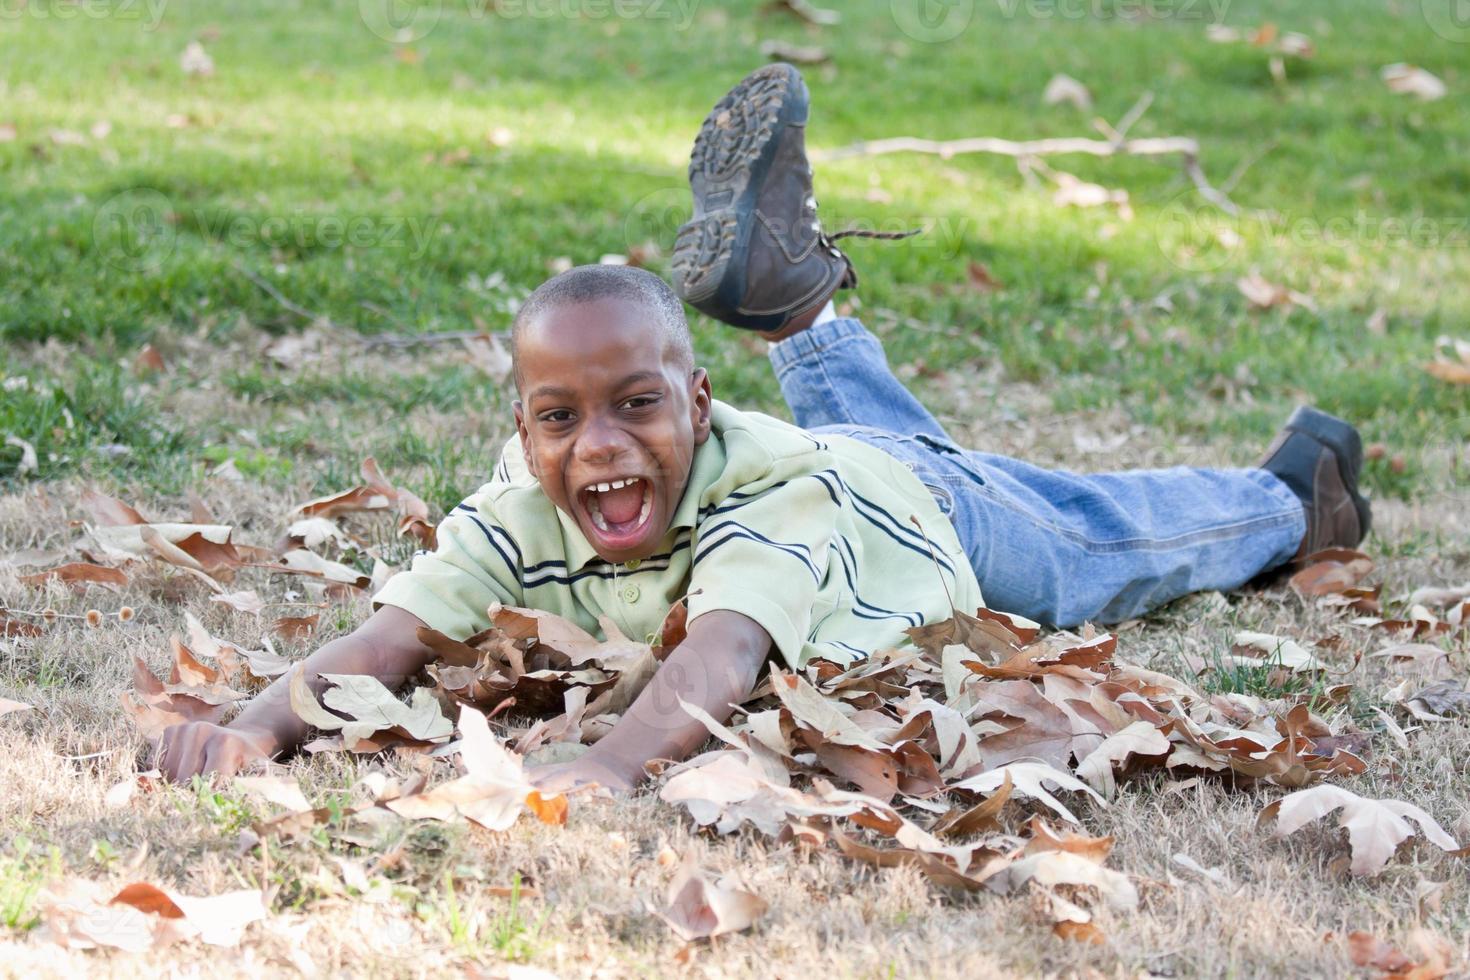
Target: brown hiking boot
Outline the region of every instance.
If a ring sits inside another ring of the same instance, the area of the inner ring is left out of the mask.
[[[812,171],[803,146],[810,94],[797,68],[778,62],[751,73],[714,106],[696,138],[688,167],[695,212],[676,237],[671,271],[674,289],[687,304],[727,324],[772,334],[824,303],[837,289],[854,287],[858,279],[850,261],[832,242],[848,235],[895,238],[906,235],[863,232],[823,233],[812,188]]]
[[[1266,453],[1260,467],[1278,476],[1303,502],[1307,528],[1297,560],[1330,547],[1357,547],[1372,526],[1370,502],[1357,491],[1363,459],[1361,440],[1356,430],[1347,422],[1307,406],[1301,406],[1293,414]]]

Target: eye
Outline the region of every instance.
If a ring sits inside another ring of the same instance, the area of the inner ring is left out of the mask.
[[[555,409],[538,414],[537,419],[544,424],[558,424],[572,421],[573,415],[569,410],[563,409]]]
[[[661,396],[654,394],[637,395],[627,399],[623,403],[623,408],[635,410],[652,407],[657,404],[661,400]]]

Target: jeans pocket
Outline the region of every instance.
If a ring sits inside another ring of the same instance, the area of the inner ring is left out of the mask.
[[[941,482],[933,474],[916,472],[934,499],[942,514],[946,517],[950,517],[954,511],[955,499],[952,490]]]
[[[960,473],[946,473],[946,479],[957,485],[970,484],[984,486],[987,482],[969,455],[969,453],[947,438],[943,439],[925,434],[915,434],[914,439],[951,464]]]

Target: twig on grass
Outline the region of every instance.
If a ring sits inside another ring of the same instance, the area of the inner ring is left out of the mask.
[[[339,326],[325,316],[312,312],[296,303],[282,293],[270,283],[243,265],[236,262],[235,268],[242,274],[289,312],[313,322],[320,321],[331,327]]]
[[[337,323],[329,317],[309,310],[292,300],[266,280],[242,265],[236,263],[235,268],[287,311],[313,323],[320,323],[329,328],[344,331],[368,350],[386,347],[397,350],[444,343],[455,343],[494,336],[505,337],[505,331],[492,332],[481,329],[464,331],[449,331],[418,334],[383,334],[364,336]],[[401,325],[403,323],[381,307],[364,300],[361,306]]]
[[[812,153],[813,158],[822,162],[906,152],[931,154],[946,159],[962,154],[982,153],[1003,156],[1025,161],[1034,161],[1046,156],[1082,154],[1100,157],[1129,156],[1145,157],[1178,156],[1183,170],[1201,196],[1228,214],[1237,215],[1240,210],[1227,194],[1210,183],[1200,163],[1200,143],[1192,137],[1163,137],[1128,139],[1127,133],[1153,103],[1153,94],[1146,92],[1115,127],[1099,121],[1099,127],[1108,138],[1066,137],[1021,141],[992,137],[973,137],[950,140],[938,140],[905,136],[858,142],[845,147]]]
[[[468,330],[425,333],[421,334],[382,334],[362,338],[362,342],[367,349],[372,349],[384,347],[399,350],[419,346],[425,346],[507,336],[505,331],[492,332],[481,330]]]
[[[761,15],[785,13],[811,24],[819,26],[829,26],[840,22],[841,16],[839,11],[816,7],[807,0],[769,0],[758,10]]]
[[[507,336],[507,331],[490,331],[483,328],[474,330],[416,333],[380,334],[362,338],[362,342],[367,349],[382,347],[398,349],[475,340]],[[401,327],[409,326],[390,311],[369,301],[364,300],[359,305],[363,308],[380,316]],[[476,324],[482,322],[475,317]]]

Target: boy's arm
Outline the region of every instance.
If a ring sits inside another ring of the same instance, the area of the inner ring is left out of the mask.
[[[372,674],[390,688],[398,687],[430,661],[434,652],[419,641],[416,633],[423,623],[418,617],[394,606],[383,606],[351,634],[326,644],[274,682],[226,726],[197,721],[175,725],[165,730],[160,741],[157,763],[166,776],[179,781],[196,774],[217,772],[228,777],[250,763],[297,747],[310,727],[296,716],[290,705],[289,684],[296,671],[305,671],[309,685],[318,696],[325,685],[319,674]]]
[[[533,768],[528,774],[545,791],[562,791],[580,784],[596,783],[616,792],[631,790],[645,776],[644,763],[657,758],[683,759],[710,736],[705,726],[682,709],[680,699],[698,706],[723,723],[754,688],[773,643],[770,636],[760,624],[745,615],[727,610],[712,610],[689,622],[686,638],[657,670],[651,681],[614,728],[582,756],[569,764]]]

